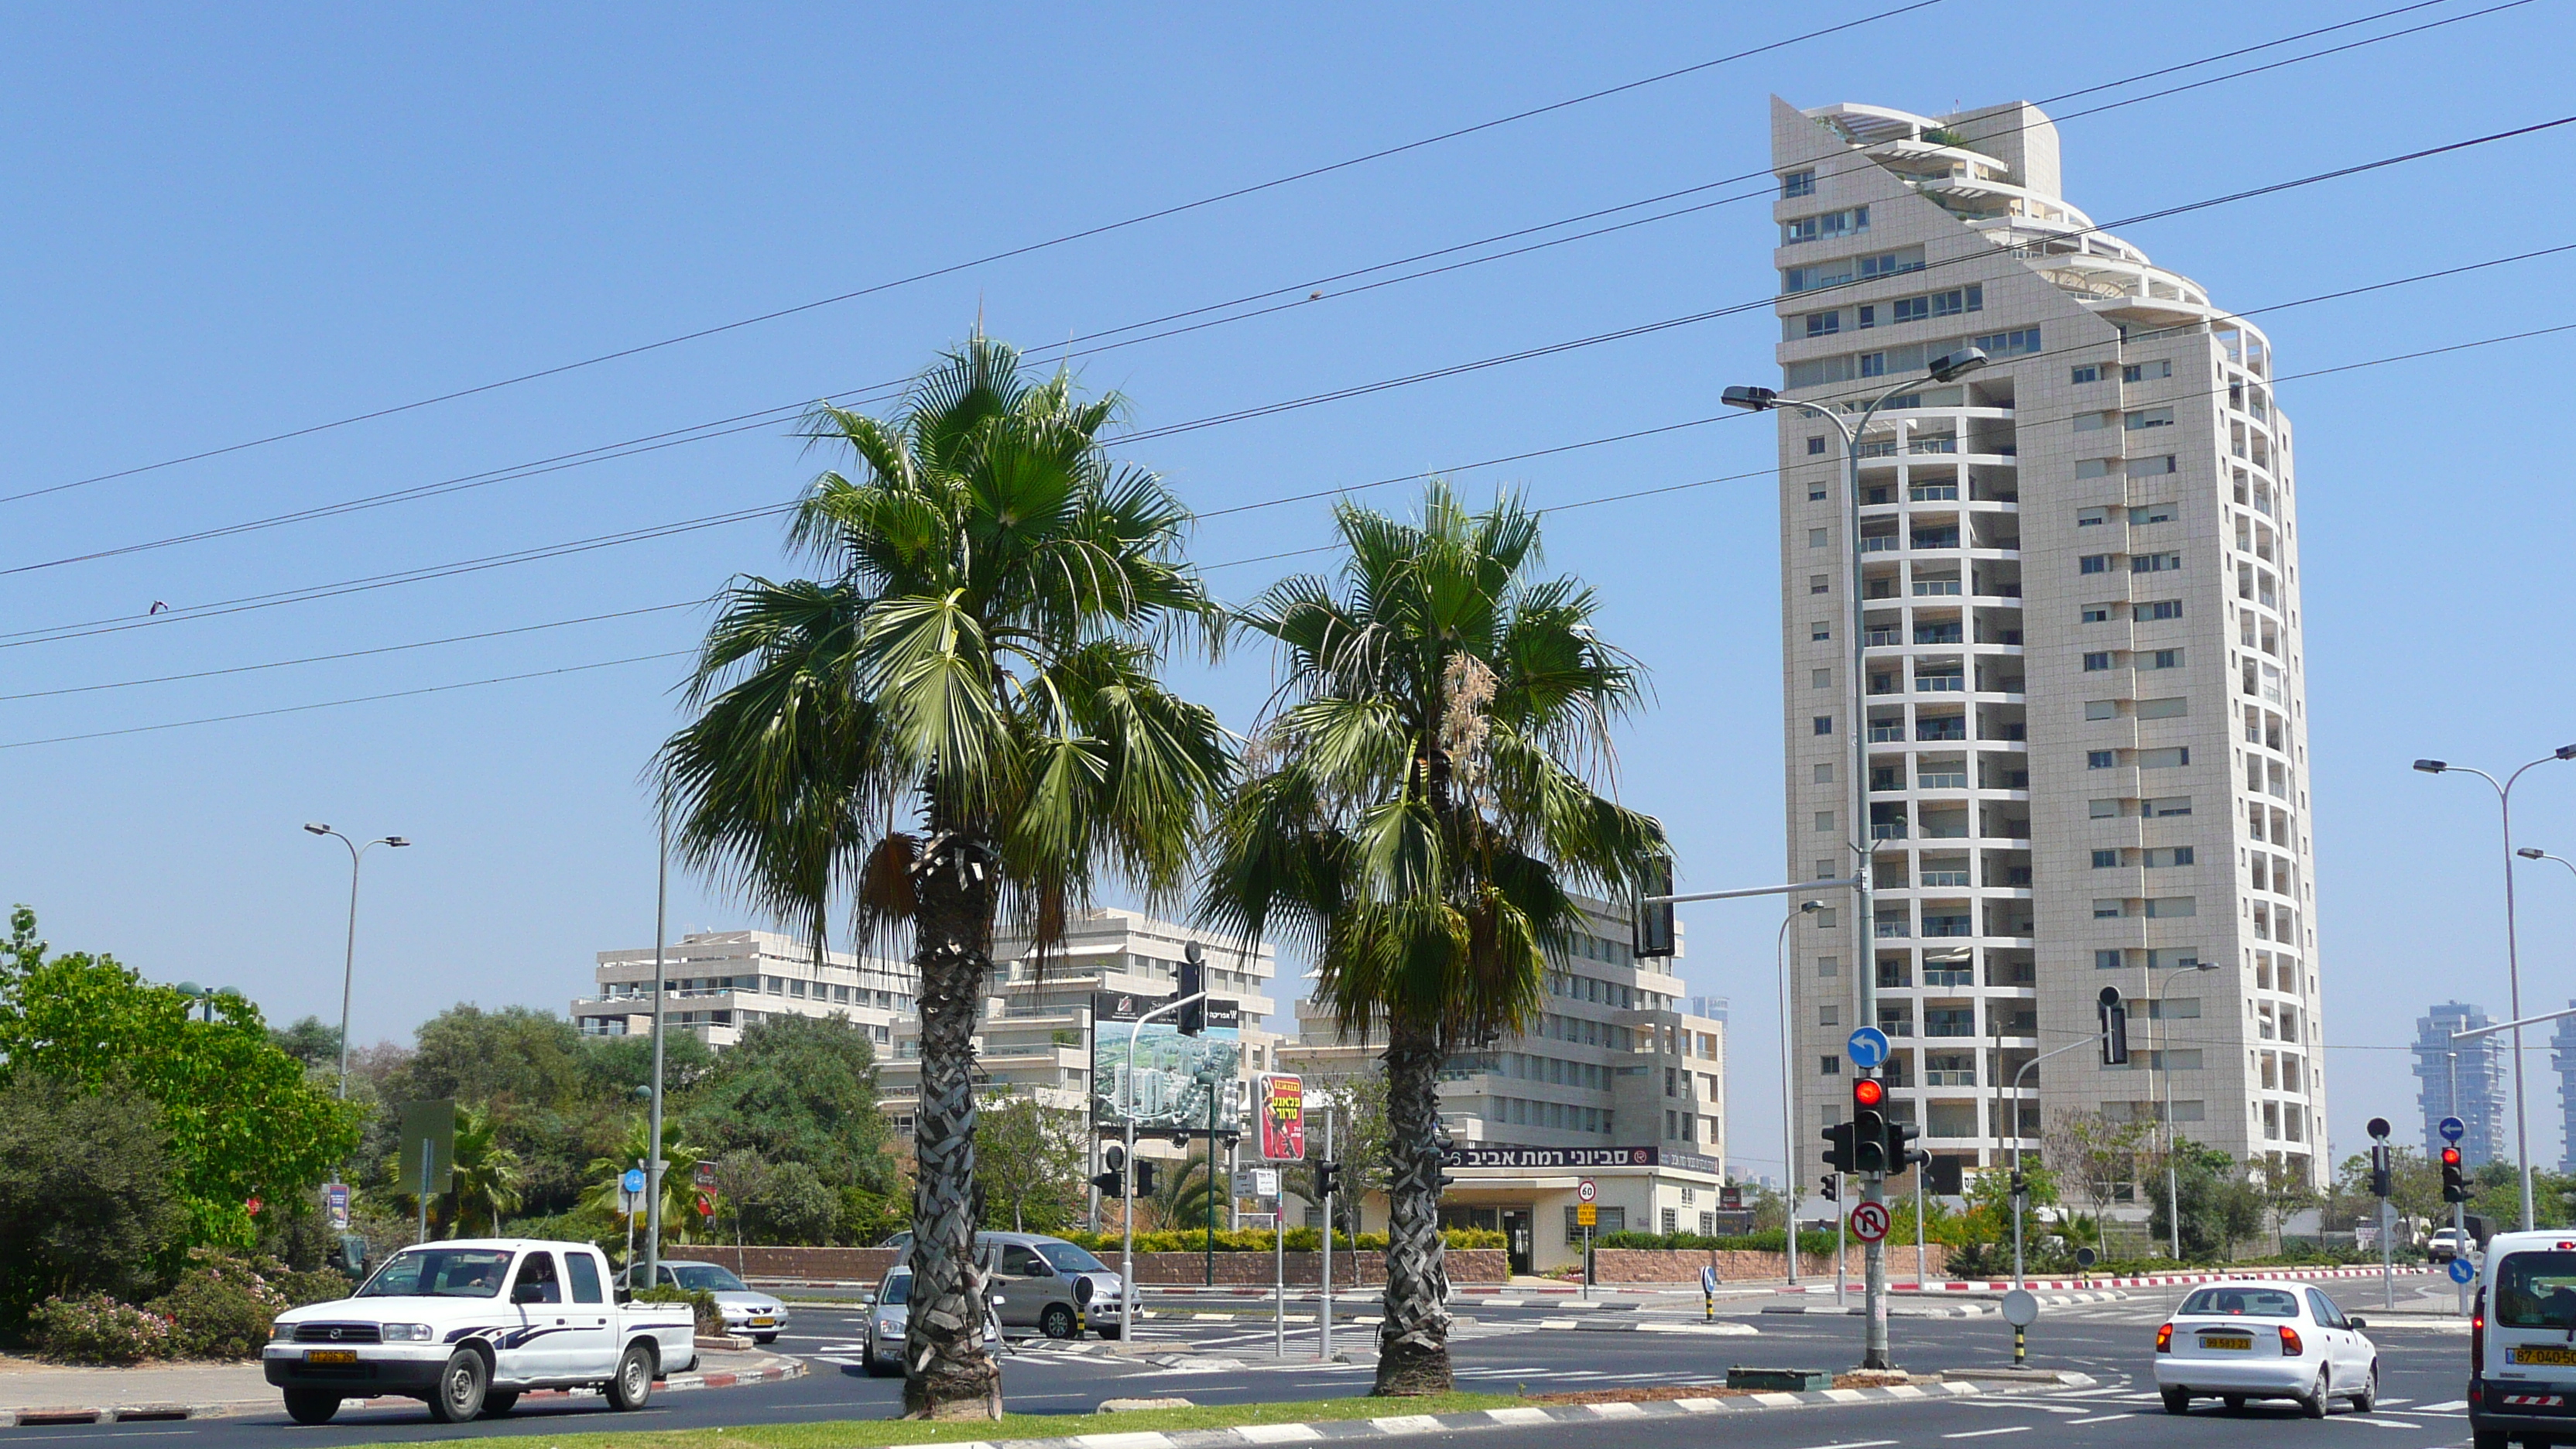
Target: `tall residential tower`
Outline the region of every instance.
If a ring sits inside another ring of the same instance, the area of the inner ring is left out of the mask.
[[[2510,1157],[2505,1148],[2505,1043],[2499,1033],[2454,1044],[2450,1034],[2496,1025],[2496,1020],[2476,1005],[2453,1001],[2433,1006],[2419,1021],[2413,1072],[2418,1078],[2423,1150],[2429,1159],[2443,1146],[2436,1127],[2443,1117],[2459,1115],[2466,1130],[2459,1144],[2467,1168]]]
[[[1876,973],[1878,1023],[1895,1039],[1890,1098],[1932,1152],[1991,1168],[2074,1112],[2173,1125],[2184,1136],[2322,1184],[2331,1167],[2325,1150],[2290,428],[2273,403],[2265,335],[2061,199],[2055,127],[2036,108],[2012,103],[1935,118],[1851,103],[1804,112],[1773,101],[1784,394],[1857,411],[1872,396],[1899,389],[1863,436],[1859,539],[1847,538],[1842,447],[1832,428],[1795,410],[1780,412],[1788,853],[1794,879],[1843,876],[1867,852],[1876,920],[1852,922],[1848,897],[1794,925],[1798,1143],[1809,1185],[1821,1172],[1821,1129],[1843,1111],[1859,969]],[[2103,985],[2131,999],[2133,1060],[2114,1069],[2079,1047],[2020,1077],[2035,1055],[2092,1037]],[[1850,719],[1850,548],[1864,559],[1865,720]],[[1973,344],[1991,363],[1945,386],[1928,379],[1926,361]],[[1848,779],[1852,728],[1868,732],[1867,779]]]

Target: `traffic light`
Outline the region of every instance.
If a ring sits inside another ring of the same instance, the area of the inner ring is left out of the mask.
[[[1886,1129],[1886,1155],[1887,1169],[1892,1173],[1900,1173],[1931,1162],[1931,1154],[1926,1150],[1910,1145],[1921,1133],[1919,1126],[1890,1119]]]
[[[1140,1196],[1150,1196],[1154,1193],[1156,1178],[1153,1163],[1139,1159],[1133,1167],[1135,1193]]]
[[[2029,1186],[2027,1175],[2016,1168],[2012,1173],[2010,1179],[2011,1195],[2017,1199],[2027,1197]]]
[[[1824,1178],[1820,1187],[1820,1192],[1824,1199],[1830,1202],[1838,1200],[1838,1175],[1833,1173],[1828,1173]]]
[[[1198,996],[1202,998],[1181,1007],[1178,1016],[1178,1030],[1182,1035],[1196,1036],[1204,1033],[1206,1020],[1204,994],[1205,989],[1204,950],[1197,941],[1185,945],[1185,958],[1178,968],[1178,995],[1183,998]]]
[[[1436,1192],[1444,1191],[1457,1181],[1446,1169],[1455,1150],[1455,1143],[1444,1122],[1435,1124],[1431,1144],[1434,1156],[1433,1173]]]
[[[1103,1159],[1105,1170],[1091,1178],[1090,1182],[1103,1196],[1117,1198],[1123,1195],[1124,1179],[1122,1170],[1125,1162],[1125,1153],[1123,1147],[1112,1145],[1104,1150]]]
[[[1330,1198],[1340,1189],[1341,1163],[1318,1158],[1313,1165],[1314,1185],[1319,1198]]]
[[[1878,1175],[1887,1171],[1887,1122],[1884,1109],[1886,1090],[1884,1083],[1871,1075],[1855,1075],[1851,1088],[1852,1110],[1849,1144],[1850,1170]]]
[[[1828,1167],[1833,1172],[1854,1171],[1853,1123],[1845,1122],[1829,1125],[1822,1129],[1822,1135],[1829,1145],[1824,1159]]]
[[[1641,901],[1634,905],[1632,915],[1632,956],[1637,959],[1670,958],[1676,951],[1675,909],[1671,902],[1647,903]],[[1640,896],[1669,895],[1673,892],[1672,862],[1667,858],[1658,858],[1645,868]]]
[[[2445,1146],[2440,1154],[2443,1188],[2443,1201],[2451,1203],[2464,1203],[2470,1199],[2471,1193],[2463,1174],[2461,1153],[2456,1146]]]
[[[2371,1191],[2374,1196],[2385,1198],[2391,1196],[2393,1184],[2392,1159],[2392,1150],[2386,1143],[2379,1143],[2370,1148],[2371,1178]]]
[[[2103,986],[2099,992],[2097,1009],[2101,1028],[2101,1060],[2103,1064],[2115,1066],[2126,1065],[2130,1058],[2127,1036],[2127,1011],[2116,986]]]

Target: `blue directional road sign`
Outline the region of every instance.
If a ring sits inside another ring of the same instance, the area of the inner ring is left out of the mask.
[[[2465,1136],[2465,1122],[2455,1115],[2442,1118],[2437,1125],[2437,1131],[2445,1141],[2456,1144]]]
[[[1872,1070],[1886,1061],[1890,1053],[1890,1043],[1885,1033],[1876,1027],[1865,1026],[1855,1030],[1847,1040],[1847,1052],[1853,1062],[1862,1070]]]
[[[621,1186],[624,1192],[631,1196],[640,1195],[645,1192],[647,1185],[646,1174],[640,1169],[628,1169],[621,1178]]]
[[[2455,1283],[2466,1284],[2476,1276],[2476,1268],[2466,1257],[2454,1257],[2450,1262],[2448,1269],[2449,1275]]]

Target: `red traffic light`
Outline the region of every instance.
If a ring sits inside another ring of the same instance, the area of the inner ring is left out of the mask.
[[[1876,1107],[1884,1100],[1885,1087],[1877,1078],[1861,1077],[1854,1081],[1852,1091],[1853,1102],[1862,1107]]]
[[[2458,1167],[2462,1161],[2460,1150],[2454,1146],[2447,1146],[2442,1149],[2440,1160],[2445,1167]]]

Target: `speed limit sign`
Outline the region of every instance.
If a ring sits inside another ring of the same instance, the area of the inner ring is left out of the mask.
[[[1579,1180],[1576,1191],[1578,1202],[1584,1204],[1595,1203],[1597,1196],[1597,1190],[1594,1181],[1588,1177]]]
[[[1866,1243],[1876,1243],[1884,1239],[1890,1228],[1890,1218],[1887,1208],[1881,1203],[1865,1201],[1855,1205],[1850,1214],[1851,1233]]]

